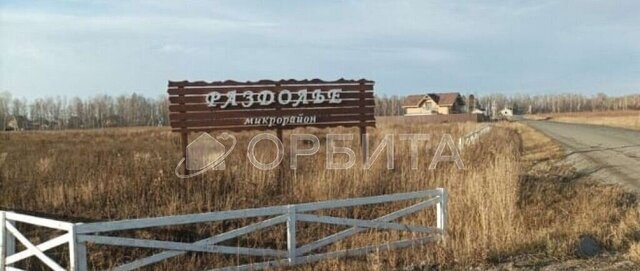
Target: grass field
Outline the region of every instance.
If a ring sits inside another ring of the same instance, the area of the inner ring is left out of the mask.
[[[631,110],[629,111],[615,111],[593,112],[565,113],[532,115],[530,118],[539,119],[549,119],[554,121],[574,123],[581,123],[599,125],[618,127],[632,129],[640,130],[640,111],[635,111]]]
[[[428,152],[421,156],[418,170],[411,170],[408,145],[397,140],[395,170],[387,170],[382,159],[368,172],[358,168],[346,170],[324,170],[324,148],[315,156],[301,158],[298,171],[285,170],[282,180],[276,172],[255,169],[248,163],[244,151],[252,133],[238,134],[238,150],[226,159],[226,171],[210,172],[192,179],[182,180],[174,176],[173,170],[180,157],[179,136],[164,128],[141,128],[47,132],[0,133],[0,154],[5,153],[5,162],[0,164],[0,208],[42,213],[67,220],[81,222],[215,211],[412,191],[444,187],[449,191],[449,240],[443,245],[430,245],[354,258],[334,260],[298,267],[297,270],[384,270],[409,267],[422,268],[433,267],[462,269],[467,267],[494,265],[527,254],[532,266],[575,257],[574,245],[579,236],[587,234],[596,237],[609,252],[638,254],[639,213],[634,199],[615,187],[593,185],[575,181],[578,176],[569,168],[554,164],[562,155],[559,147],[545,137],[529,128],[516,124],[498,125],[477,144],[466,149],[462,155],[467,169],[459,170],[451,163],[440,164],[436,170],[427,170],[436,145],[444,133],[450,133],[456,138],[474,129],[472,124],[415,125],[405,126],[382,121],[372,133],[375,145],[385,133],[425,133],[431,135]],[[127,232],[125,236],[189,242],[256,221],[244,220],[231,223],[213,223]],[[214,256],[194,253],[172,259],[147,270],[194,270],[258,260],[235,257]],[[152,253],[144,250],[89,246],[91,268],[106,269]],[[286,234],[282,227],[225,243],[256,247],[285,248]],[[369,243],[390,241],[404,236],[398,234],[369,232],[337,244],[332,248],[346,248]],[[373,218],[405,205],[333,211],[331,215],[361,218]],[[299,234],[304,243],[344,228],[301,224]],[[417,224],[434,224],[435,213],[424,211],[406,221]],[[336,128],[325,130],[302,130],[318,134],[324,147],[323,135],[328,132],[347,132],[356,133],[355,129]],[[18,266],[29,270],[46,270],[37,261]],[[267,145],[259,145],[266,161],[270,161],[274,153]],[[46,239],[46,232],[34,232],[42,240]],[[51,255],[64,255],[64,249],[57,249]],[[282,189],[279,179],[291,189]]]

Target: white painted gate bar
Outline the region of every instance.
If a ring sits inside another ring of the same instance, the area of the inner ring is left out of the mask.
[[[5,222],[6,224],[6,214],[4,211],[0,211],[0,271],[4,271],[2,270],[6,265],[7,252],[6,249],[6,235],[7,237]]]
[[[458,143],[458,150],[462,150],[467,146],[474,144],[478,141],[481,136],[489,132],[490,132],[492,126],[486,124],[484,125],[479,125],[480,127],[473,131],[459,138]]]
[[[20,270],[13,265],[31,257],[35,257],[54,270],[88,271],[86,244],[90,243],[111,246],[143,248],[165,250],[159,253],[118,266],[114,270],[122,271],[133,270],[190,252],[200,252],[244,256],[256,256],[266,259],[262,262],[221,268],[216,270],[256,270],[274,267],[299,265],[331,258],[361,255],[375,251],[382,251],[419,245],[443,239],[447,226],[447,193],[445,189],[440,189],[366,197],[248,209],[162,217],[134,219],[82,224],[66,222],[0,210],[0,270]],[[126,230],[180,225],[249,218],[264,217],[264,220],[191,243],[118,237],[98,234]],[[341,241],[366,230],[385,230],[406,231],[427,236],[338,251],[331,251],[309,254],[319,249]],[[283,223],[287,226],[287,251],[265,248],[237,247],[221,246],[219,243]],[[308,214],[312,211],[405,201],[420,200],[419,202],[371,220]],[[297,221],[350,226],[351,228],[326,236],[302,246],[297,246]],[[61,235],[39,244],[33,244],[14,226],[15,222],[34,225],[64,231]],[[436,205],[436,227],[403,224],[392,221]],[[69,265],[66,269],[43,252],[65,244],[69,245]],[[17,238],[27,249],[15,253],[15,242]]]

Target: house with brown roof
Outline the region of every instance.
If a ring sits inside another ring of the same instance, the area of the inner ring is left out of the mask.
[[[424,95],[410,95],[405,98],[403,107],[405,110],[405,115],[426,115],[449,114],[464,113],[466,109],[464,100],[461,94],[456,92],[451,92],[449,93],[432,93]]]
[[[9,116],[4,126],[6,131],[20,131],[27,130],[31,129],[31,123],[29,119],[25,116],[19,115],[15,115],[17,116]]]

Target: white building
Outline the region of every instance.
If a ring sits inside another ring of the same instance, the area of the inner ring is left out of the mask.
[[[506,108],[506,107],[499,112],[500,116],[506,117],[510,117],[513,116],[513,110],[510,108]]]

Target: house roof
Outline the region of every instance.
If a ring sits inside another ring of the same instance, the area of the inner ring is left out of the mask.
[[[457,98],[461,96],[459,92],[451,92],[447,93],[430,93],[426,95],[410,95],[406,97],[404,103],[403,107],[418,107],[423,100],[428,97],[441,106],[451,106],[456,102]]]
[[[457,98],[461,96],[460,93],[455,92],[452,92],[448,93],[440,93],[430,94],[430,96],[433,95],[437,96],[440,99],[436,101],[439,105],[443,105],[447,106],[448,105],[452,105],[456,102]]]
[[[404,102],[403,106],[408,107],[417,107],[422,100],[427,96],[425,95],[408,95],[410,96],[406,96]]]

